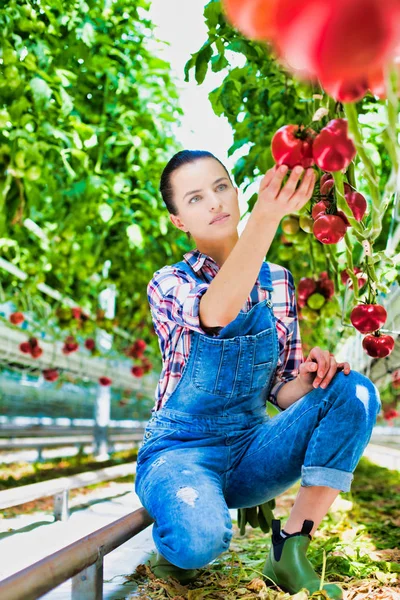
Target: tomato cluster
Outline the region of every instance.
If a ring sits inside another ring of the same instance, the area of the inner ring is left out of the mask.
[[[43,350],[39,345],[39,343],[36,337],[32,337],[26,342],[22,342],[19,346],[19,348],[22,353],[29,354],[34,358],[38,358],[42,355],[43,351]]]
[[[356,154],[356,149],[353,142],[348,134],[348,124],[346,119],[333,119],[317,134],[313,129],[291,124],[283,126],[274,134],[271,144],[271,149],[274,160],[279,165],[283,164],[291,168],[297,165],[307,168],[316,164],[321,170],[332,172],[343,170],[349,166]]]
[[[141,360],[141,364],[131,367],[131,373],[136,377],[141,377],[145,374],[151,371],[153,366],[150,360],[146,357],[144,357],[144,352],[146,348],[146,342],[142,339],[137,339],[131,346],[127,348],[125,352],[128,357]]]
[[[353,308],[350,315],[350,319],[353,325],[360,333],[367,334],[363,340],[362,345],[369,356],[376,358],[383,358],[389,355],[394,350],[395,341],[391,336],[383,334],[379,331],[386,321],[387,317],[387,312],[383,306],[376,304],[360,304]]]
[[[313,227],[313,231],[316,238],[323,243],[328,244],[336,243],[343,239],[350,224],[344,212],[336,209],[336,205],[334,195],[334,181],[331,173],[326,173],[321,177],[320,188],[320,195],[326,199],[318,201],[313,207],[311,215],[315,222]],[[348,183],[344,183],[344,195],[347,203],[353,214],[353,217],[358,221],[362,221],[367,209],[367,202],[364,196],[352,188]]]
[[[301,278],[297,287],[298,305],[301,309],[301,318],[311,322],[317,322],[320,317],[320,310],[324,309],[325,316],[329,316],[330,311],[326,309],[328,301],[332,299],[335,293],[334,282],[328,276],[327,272],[322,272],[317,279],[306,277]],[[336,311],[335,306],[332,311]]]
[[[333,97],[344,103],[360,100],[369,88],[375,93],[377,88],[384,94],[384,69],[396,54],[396,48],[400,35],[398,25],[400,14],[400,2],[396,0],[224,0],[225,11],[230,22],[248,37],[271,42],[284,65],[301,78],[320,82]]]

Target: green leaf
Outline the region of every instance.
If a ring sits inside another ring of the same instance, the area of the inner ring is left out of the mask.
[[[196,60],[195,67],[195,76],[196,80],[199,85],[203,82],[207,73],[208,68],[208,64],[211,58],[213,52],[210,44],[206,43],[202,50],[198,53]]]
[[[35,104],[40,106],[42,105],[47,106],[48,102],[52,95],[52,91],[48,84],[41,77],[35,77],[30,80],[30,89],[31,89]]]
[[[212,67],[212,71],[214,72],[218,72],[225,68],[229,65],[229,62],[224,55],[225,54],[220,54],[213,56],[211,59]]]
[[[197,53],[193,54],[192,54],[191,58],[186,62],[184,69],[184,73],[185,75],[184,80],[185,82],[189,82],[189,73],[190,69],[194,67],[196,64]]]

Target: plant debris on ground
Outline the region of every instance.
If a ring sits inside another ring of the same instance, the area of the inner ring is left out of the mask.
[[[317,572],[321,575],[325,558],[325,582],[335,582],[343,588],[344,600],[400,600],[400,473],[376,466],[363,456],[356,469],[351,491],[339,495],[313,537],[307,556]],[[126,598],[144,600],[256,600],[285,600],[328,599],[326,592],[316,592],[311,596],[304,590],[292,595],[266,585],[262,575],[262,568],[270,548],[270,535],[262,533],[260,529],[253,529],[247,524],[245,536],[240,536],[237,525],[234,521],[234,535],[229,549],[207,567],[202,569],[197,579],[186,587],[169,577],[167,581],[155,577],[147,564],[140,564],[127,581],[137,581],[137,590]],[[298,483],[276,499],[275,517],[284,519],[288,517],[300,484]]]

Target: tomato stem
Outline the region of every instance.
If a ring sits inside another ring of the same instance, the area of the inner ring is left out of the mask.
[[[339,209],[343,211],[348,219],[356,237],[360,241],[364,240],[364,235],[362,227],[360,223],[355,219],[352,211],[347,203],[345,199],[344,193],[344,189],[343,174],[339,171],[332,173],[334,178],[335,186],[336,199]]]
[[[348,267],[347,271],[352,281],[353,287],[354,300],[357,302],[359,298],[359,294],[358,281],[357,277],[355,276],[354,269],[352,253],[352,248],[350,238],[347,231],[344,238],[346,247],[346,255],[347,259]]]
[[[351,103],[344,103],[344,109],[348,122],[349,130],[353,137],[354,142],[359,156],[364,165],[366,178],[372,201],[371,219],[371,227],[366,230],[364,234],[365,239],[369,238],[372,242],[379,235],[381,228],[382,210],[381,203],[381,199],[379,187],[379,178],[376,172],[374,164],[364,147],[358,120],[358,113],[355,105]]]

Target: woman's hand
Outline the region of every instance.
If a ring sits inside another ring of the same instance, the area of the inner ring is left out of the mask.
[[[346,376],[350,373],[350,366],[348,362],[341,363],[337,363],[333,354],[326,350],[325,351],[318,347],[314,347],[311,351],[305,362],[300,365],[299,372],[297,377],[306,390],[308,387],[309,389],[321,387],[322,388],[326,388],[338,370],[343,370]]]
[[[311,167],[304,172],[303,167],[299,166],[294,167],[286,183],[281,187],[284,178],[288,171],[288,167],[284,165],[280,166],[276,165],[266,172],[260,184],[258,198],[253,209],[269,216],[277,217],[279,220],[286,215],[298,211],[308,202],[312,195],[316,179],[315,172]],[[303,172],[304,176],[298,188],[297,186]]]

